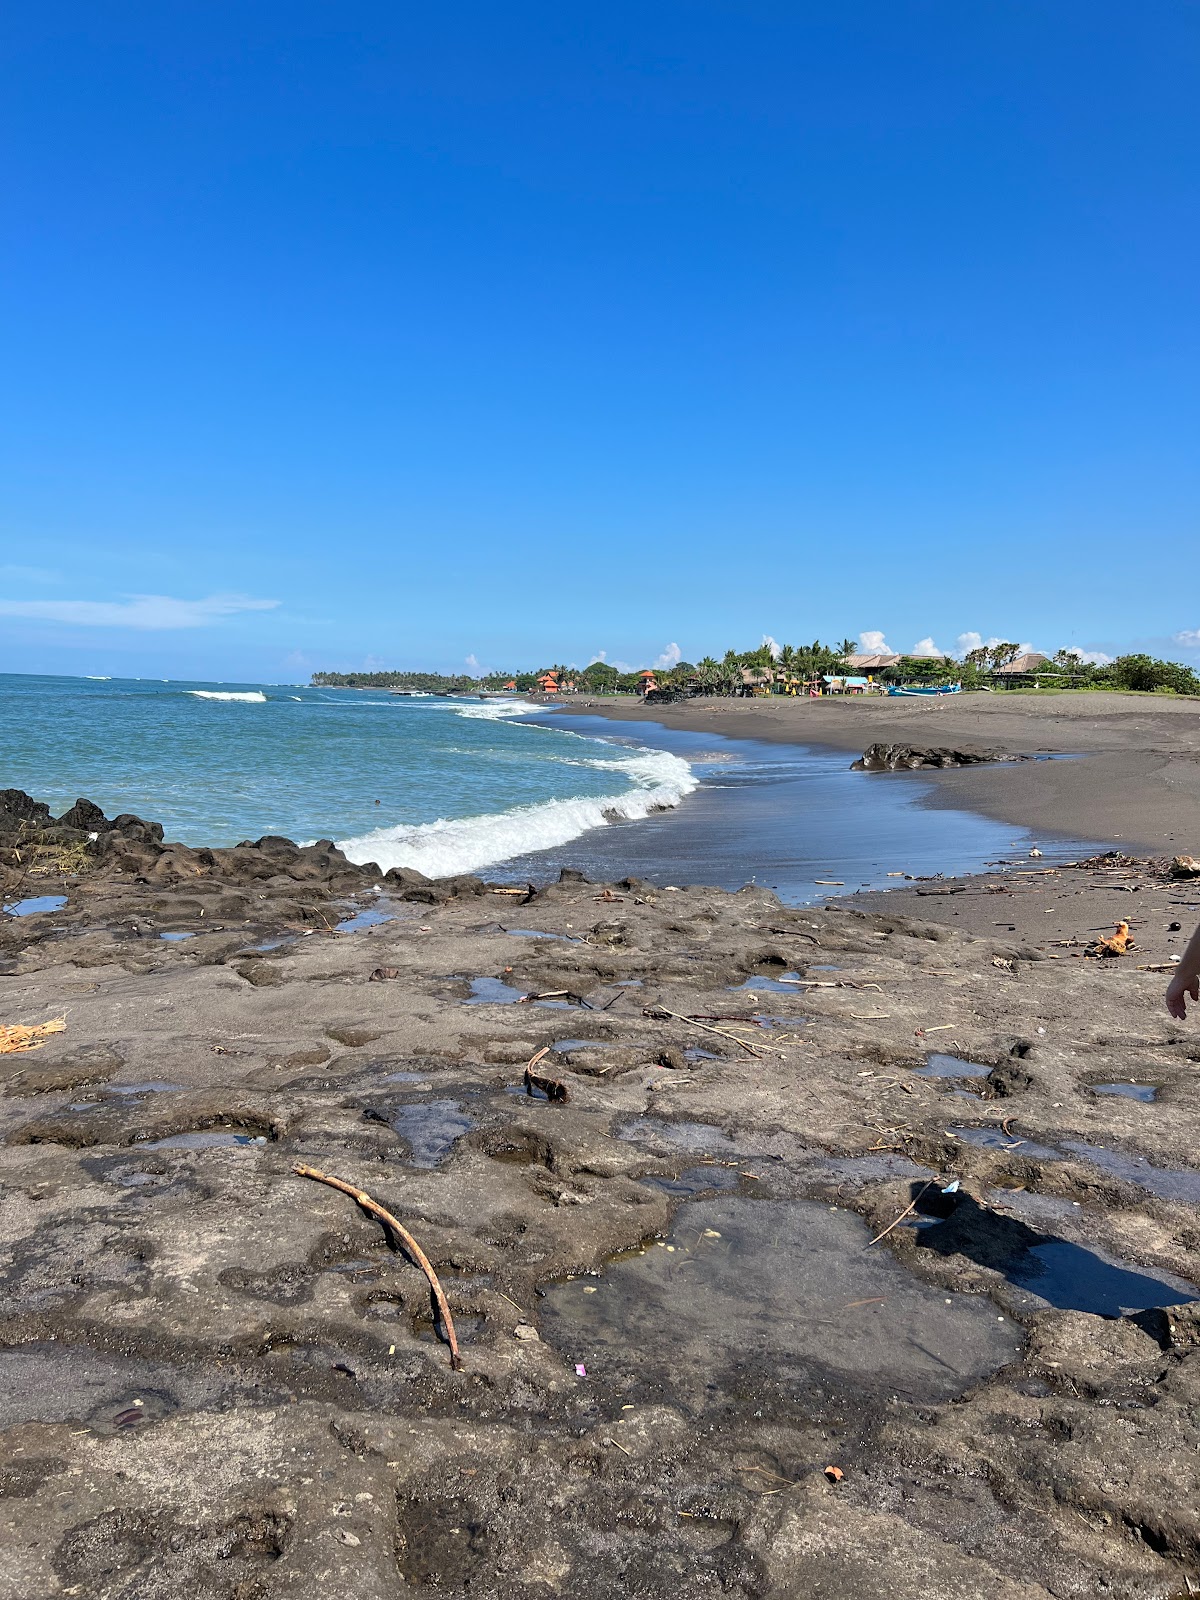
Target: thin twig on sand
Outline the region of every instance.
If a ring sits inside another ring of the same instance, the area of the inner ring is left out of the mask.
[[[877,1243],[894,1229],[902,1221],[915,1210],[920,1200],[936,1180],[930,1179],[922,1188],[910,1204],[881,1232],[868,1242],[866,1249]]]
[[[363,1190],[334,1176],[303,1164],[296,1164],[293,1169],[295,1174],[327,1185],[352,1197],[363,1210],[392,1230],[414,1262],[419,1266],[429,1282],[444,1325],[451,1354],[451,1367],[458,1371],[462,1364],[451,1313],[443,1290],[434,1268],[415,1239],[394,1216]]]
[[[662,1006],[644,1007],[643,1015],[653,1018],[667,1017],[685,1022],[689,1025],[731,1040],[756,1058],[761,1059],[759,1050],[730,1031],[712,1026],[681,1014],[675,1013]]]

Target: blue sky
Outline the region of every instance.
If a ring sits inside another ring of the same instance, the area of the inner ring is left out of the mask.
[[[0,403],[0,670],[135,673],[279,681],[324,665],[503,666],[606,656],[635,664],[759,642],[879,632],[897,649],[971,633],[1111,652],[1135,646],[1200,660],[1200,589],[1191,572],[1198,532],[1200,9],[1191,4],[1005,0],[558,4],[188,3],[126,8],[65,3],[10,14],[0,71],[0,134],[6,151]]]

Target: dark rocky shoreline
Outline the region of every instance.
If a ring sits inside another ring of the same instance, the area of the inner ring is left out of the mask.
[[[464,1594],[524,1599],[737,1595],[855,1600],[884,1586],[901,1600],[1109,1595],[1167,1600],[1200,1578],[1200,1289],[1197,1034],[1168,1020],[1160,1003],[1171,901],[1160,868],[1128,860],[972,882],[959,897],[787,910],[768,892],[565,881],[515,893],[470,878],[435,884],[349,865],[335,847],[266,839],[212,852],[166,844],[153,824],[76,808],[55,820],[4,793],[0,833],[3,904],[48,896],[54,908],[0,919],[0,989],[6,1023],[66,1019],[42,1048],[0,1056],[0,1209],[6,1270],[2,1315],[4,1600],[75,1593],[115,1600]],[[412,1231],[440,1273],[463,1346],[463,1371],[452,1371],[423,1276],[347,1198],[293,1175],[301,1162],[371,1192]],[[1139,961],[1091,962],[1054,947],[1048,924],[1102,922],[1137,891]],[[568,1087],[566,1104],[525,1093],[522,1070],[544,1048],[537,1070]],[[932,919],[977,905],[970,932]],[[1150,1101],[1099,1091],[1121,1084],[1154,1092]]]

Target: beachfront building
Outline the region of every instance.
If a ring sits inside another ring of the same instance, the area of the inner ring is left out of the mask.
[[[774,674],[770,668],[759,671],[749,667],[743,667],[741,671],[742,687],[741,693],[745,696],[762,696],[769,695],[774,678]]]
[[[559,681],[556,673],[549,671],[538,677],[536,681],[539,691],[545,694],[554,694],[559,692]]]
[[[870,686],[871,681],[867,676],[853,675],[834,676],[822,675],[823,692],[829,694],[865,694]]]
[[[655,672],[650,669],[644,669],[638,673],[639,683],[639,692],[643,697],[653,692],[658,692],[659,686]]]
[[[1059,676],[1046,654],[1038,652],[1027,652],[1016,657],[1011,661],[995,669],[991,676],[1004,687],[1015,687],[1021,684],[1036,683],[1038,675],[1050,667],[1050,676]]]
[[[846,665],[856,673],[864,673],[871,674],[897,665],[901,659],[900,654],[882,652],[872,654],[860,653],[848,655],[844,658]]]

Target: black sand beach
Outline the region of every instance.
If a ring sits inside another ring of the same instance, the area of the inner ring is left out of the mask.
[[[1163,1011],[1164,972],[1200,907],[1200,889],[1170,876],[1165,858],[1200,841],[1187,782],[1196,716],[1144,701],[1079,718],[986,709],[970,724],[967,704],[931,716],[940,738],[1038,749],[1108,735],[1098,758],[934,774],[938,788],[977,783],[995,814],[1018,809],[1010,784],[1031,772],[1063,828],[1102,837],[1120,762],[1144,764],[1146,801],[1121,831],[1156,847],[1073,867],[1029,858],[983,878],[907,882],[895,893],[789,910],[768,891],[565,881],[516,893],[469,877],[436,884],[351,866],[335,850],[268,840],[225,852],[166,848],[149,827],[76,813],[61,829],[8,795],[0,835],[5,902],[64,895],[65,903],[0,920],[0,995],[6,1024],[64,1020],[37,1048],[0,1055],[4,1250],[3,1600],[71,1594],[131,1599],[467,1594],[518,1600],[725,1595],[1031,1600],[1101,1595],[1168,1600],[1200,1581],[1200,1174],[1195,1161],[1200,1035]],[[444,1288],[463,1358],[457,1371],[425,1278],[384,1227],[297,1165],[339,1176],[387,1207],[425,1250]],[[726,732],[763,739],[809,707],[713,707]],[[847,707],[821,724],[824,743],[874,741],[888,708]],[[1123,916],[1137,941],[1128,956],[1093,960],[1085,949]]]
[[[1200,839],[1200,702],[1191,699],[1101,692],[1061,693],[979,692],[941,698],[702,699],[647,707],[625,698],[588,702],[587,714],[771,742],[823,745],[858,754],[875,742],[969,747],[1018,753],[1075,755],[1086,760],[975,767],[938,774],[931,804],[965,808],[1024,827],[1119,843],[1122,847],[1160,853]]]

